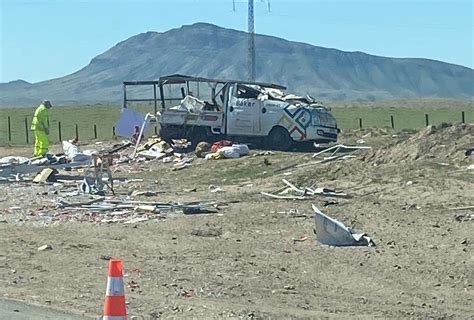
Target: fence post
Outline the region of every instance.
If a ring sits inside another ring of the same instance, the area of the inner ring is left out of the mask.
[[[58,121],[58,132],[59,142],[62,143],[62,134],[61,123],[62,122]]]
[[[391,116],[391,126],[393,130],[394,128],[394,118],[392,114]]]
[[[11,138],[11,120],[9,115],[8,118],[8,138],[10,143],[12,139]]]
[[[359,118],[359,128],[362,129],[362,118]]]
[[[465,113],[466,112],[462,111],[461,116],[461,120],[464,125],[465,122]]]
[[[95,123],[94,126],[94,138],[97,139],[97,127]]]
[[[429,124],[429,115],[427,114],[425,114],[425,121],[427,127]]]
[[[29,144],[29,139],[28,128],[28,124],[27,117],[25,117],[25,129],[26,143]]]
[[[75,127],[76,138],[79,139],[79,133],[78,124],[76,124]]]

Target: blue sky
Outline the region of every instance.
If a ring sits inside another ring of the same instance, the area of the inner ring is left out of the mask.
[[[34,82],[60,77],[76,71],[88,64],[92,58],[121,41],[138,33],[149,31],[164,31],[194,22],[209,22],[220,26],[242,30],[247,30],[247,0],[236,0],[236,12],[232,10],[232,0],[14,0],[0,0],[0,82],[22,79]],[[256,32],[325,47],[330,47],[348,51],[360,51],[377,55],[396,57],[420,57],[434,59],[467,66],[473,68],[474,64],[473,23],[473,0],[367,0],[363,1],[355,0],[271,0],[271,12],[267,7],[267,0],[255,0]]]

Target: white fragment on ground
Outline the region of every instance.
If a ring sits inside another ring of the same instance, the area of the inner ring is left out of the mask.
[[[52,250],[52,246],[50,245],[42,245],[44,246],[40,246],[38,249],[38,251],[41,251]]]

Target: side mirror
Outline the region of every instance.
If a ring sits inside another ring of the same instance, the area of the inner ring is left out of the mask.
[[[232,105],[229,110],[231,112],[235,111],[234,110],[234,108]]]
[[[267,110],[264,106],[262,109],[262,113],[264,114],[268,111]]]

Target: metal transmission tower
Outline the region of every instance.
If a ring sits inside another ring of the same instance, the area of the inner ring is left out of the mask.
[[[248,0],[248,56],[247,60],[248,64],[248,80],[255,81],[256,75],[256,59],[255,38],[254,15],[254,0]],[[267,0],[268,8],[268,12],[271,12],[270,4],[270,0]],[[233,10],[235,13],[235,0],[233,0]]]
[[[256,72],[255,61],[255,39],[254,16],[254,0],[248,0],[248,80],[255,81]]]

